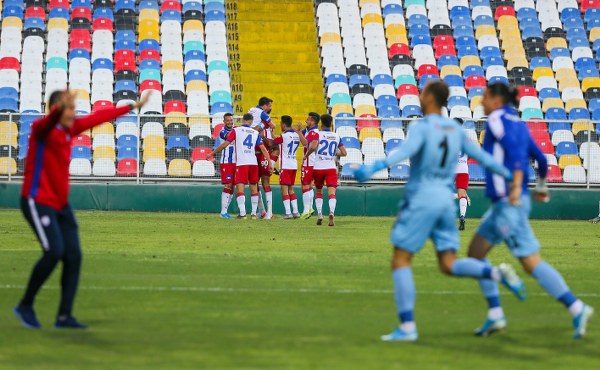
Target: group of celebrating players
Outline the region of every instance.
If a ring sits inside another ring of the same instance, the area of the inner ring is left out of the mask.
[[[231,219],[228,210],[235,190],[239,212],[238,219],[247,220],[245,186],[249,185],[251,196],[251,219],[273,219],[273,200],[270,180],[272,173],[278,173],[285,213],[283,219],[309,219],[314,212],[313,203],[317,206],[317,225],[323,225],[323,187],[327,186],[329,209],[329,226],[335,226],[336,192],[338,180],[336,157],[345,156],[346,151],[338,134],[332,131],[333,117],[328,114],[320,115],[313,112],[309,113],[306,119],[306,127],[303,131],[300,124],[294,125],[292,118],[285,115],[281,117],[281,135],[275,138],[273,131],[276,127],[269,115],[273,101],[266,97],[262,97],[256,106],[243,116],[241,126],[234,126],[234,118],[232,114],[224,114],[224,127],[220,133],[222,143],[206,157],[211,158],[222,152],[220,163],[221,182],[224,186],[221,199],[221,207],[220,218]],[[302,196],[304,212],[300,215],[297,197],[294,190],[298,168],[297,153],[301,143],[304,149],[301,172]],[[266,203],[259,189],[259,179],[265,196]]]

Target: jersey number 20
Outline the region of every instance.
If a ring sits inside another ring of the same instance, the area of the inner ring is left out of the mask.
[[[325,140],[321,140],[319,143],[320,147],[318,151],[318,155],[328,155],[332,157],[336,155],[338,143],[337,145],[337,142]]]

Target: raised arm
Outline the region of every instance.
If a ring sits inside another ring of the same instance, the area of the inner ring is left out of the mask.
[[[32,134],[36,139],[41,140],[45,138],[56,125],[62,114],[64,109],[64,104],[57,104],[52,109],[49,114],[36,120],[32,126],[31,136]]]
[[[71,135],[75,136],[84,131],[91,128],[106,122],[115,120],[115,119],[128,113],[132,110],[142,108],[148,101],[151,93],[142,96],[141,100],[136,103],[116,108],[101,110],[84,117],[76,118],[71,129]]]
[[[474,159],[481,163],[485,168],[510,180],[512,176],[510,170],[503,165],[497,162],[491,155],[479,148],[476,144],[466,137],[466,134],[463,133],[465,137],[463,143],[463,150],[469,157]]]
[[[308,145],[308,141],[302,132],[301,124],[299,123],[294,127],[294,131],[298,134],[299,138],[300,141],[303,147],[307,147]]]

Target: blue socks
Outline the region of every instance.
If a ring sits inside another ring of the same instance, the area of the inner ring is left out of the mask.
[[[412,269],[409,267],[395,269],[392,273],[392,276],[394,288],[394,296],[398,314],[401,323],[414,323],[413,313],[415,304],[415,298],[416,294],[412,272]]]
[[[463,258],[456,260],[452,267],[452,275],[459,277],[470,277],[482,279],[491,279],[491,275],[492,269],[488,264],[482,261],[478,260],[474,258]]]

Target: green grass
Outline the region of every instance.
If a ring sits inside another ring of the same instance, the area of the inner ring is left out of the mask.
[[[40,252],[32,233],[17,211],[0,211],[0,369],[436,369],[600,369],[600,320],[592,323],[587,339],[576,342],[571,339],[571,320],[565,309],[543,293],[532,278],[525,278],[532,297],[522,304],[511,296],[502,295],[509,322],[508,332],[489,338],[474,338],[471,333],[485,318],[485,304],[474,281],[448,278],[438,273],[431,245],[415,258],[415,279],[418,291],[416,317],[421,337],[415,344],[380,343],[379,336],[390,331],[396,323],[390,280],[388,236],[392,218],[339,218],[336,228],[316,227],[313,221],[223,221],[212,215],[182,214],[78,212],[85,260],[75,314],[93,328],[82,332],[57,331],[51,328],[58,302],[58,270],[39,295],[36,307],[44,327],[40,332],[22,329],[10,311],[19,299],[31,267]],[[598,262],[600,255],[600,226],[574,221],[539,221],[532,224],[543,245],[543,255],[562,272],[575,293],[580,293],[587,302],[600,309],[600,285],[598,281]],[[467,231],[462,236],[462,255],[478,221],[469,219]],[[502,246],[491,255],[494,263],[511,259]]]

